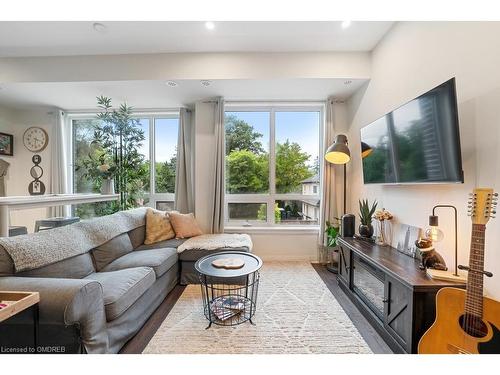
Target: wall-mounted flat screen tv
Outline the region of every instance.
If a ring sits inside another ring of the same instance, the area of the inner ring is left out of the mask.
[[[455,82],[453,78],[405,104],[372,123],[361,129],[363,175],[365,184],[403,184],[426,183],[463,183],[463,176],[457,106]]]

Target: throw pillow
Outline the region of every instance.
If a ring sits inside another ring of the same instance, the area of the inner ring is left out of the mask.
[[[148,207],[146,215],[146,232],[144,244],[151,244],[162,241],[174,238],[175,237],[175,233],[170,222],[168,213],[163,211],[155,210]]]
[[[185,214],[181,214],[177,212],[173,212],[169,215],[171,223],[176,235],[176,238],[187,238],[202,235],[203,233],[198,224],[193,214],[194,213]]]

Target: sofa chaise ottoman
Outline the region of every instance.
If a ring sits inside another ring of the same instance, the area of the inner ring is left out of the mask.
[[[235,251],[251,252],[251,246],[242,246],[240,247],[221,247],[209,250],[201,247],[199,248],[185,250],[179,253],[178,254],[180,273],[179,283],[182,285],[195,284],[199,284],[200,282],[198,275],[194,267],[196,261],[204,256],[211,254],[215,252],[228,251],[230,250]],[[137,248],[137,250],[144,250],[153,249],[157,247],[177,249],[188,239],[170,239],[150,245],[141,244]],[[136,233],[138,241],[143,240],[145,235],[145,227],[137,228]]]

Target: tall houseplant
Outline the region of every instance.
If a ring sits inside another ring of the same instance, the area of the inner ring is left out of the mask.
[[[96,101],[101,111],[97,115],[99,122],[94,128],[92,144],[92,151],[88,156],[77,168],[84,168],[85,172],[82,177],[91,179],[94,183],[94,189],[98,191],[102,185],[103,171],[103,166],[110,165],[113,172],[109,177],[114,178],[115,189],[120,195],[119,204],[111,206],[108,213],[120,210],[124,210],[136,207],[143,201],[143,186],[148,177],[147,164],[143,155],[139,153],[139,149],[146,138],[140,124],[139,119],[133,117],[132,108],[125,103],[114,109],[109,97],[99,96]]]
[[[360,212],[359,214],[360,220],[360,224],[358,229],[361,236],[367,238],[372,238],[374,231],[372,224],[373,213],[374,215],[377,205],[376,201],[370,206],[368,200],[365,200],[360,200],[359,203]]]

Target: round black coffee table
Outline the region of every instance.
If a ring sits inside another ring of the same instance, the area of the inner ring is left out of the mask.
[[[195,264],[195,268],[199,275],[202,293],[204,313],[209,322],[207,329],[213,324],[225,326],[234,326],[248,321],[253,325],[252,318],[256,311],[256,307],[258,288],[260,275],[259,271],[262,266],[262,260],[257,256],[250,253],[237,251],[226,251],[212,254],[199,259]],[[229,258],[241,260],[245,263],[241,268],[234,269],[218,268],[211,263],[214,261]]]

